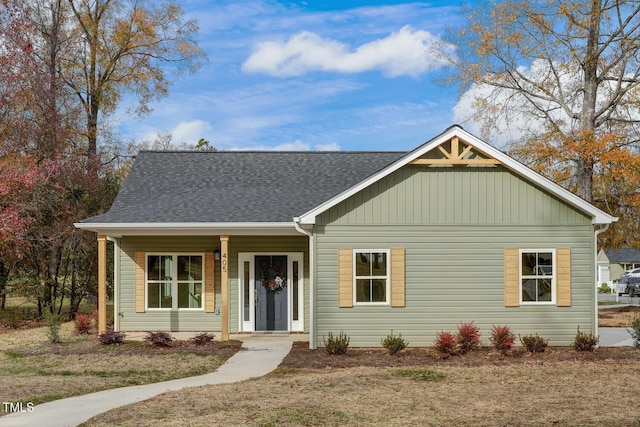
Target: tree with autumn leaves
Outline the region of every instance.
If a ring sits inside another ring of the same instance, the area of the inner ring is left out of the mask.
[[[620,219],[602,238],[606,246],[640,246],[638,215],[640,208],[640,40],[640,5],[637,1],[617,0],[545,0],[538,2],[522,0],[506,0],[498,2],[481,2],[468,11],[468,22],[449,39],[458,47],[453,64],[456,70],[454,81],[463,82],[460,105],[466,105],[471,112],[467,118],[481,124],[483,136],[504,134],[512,143],[506,147],[514,157]]]
[[[106,131],[105,118],[116,109],[124,92],[137,94],[139,102],[138,114],[147,113],[149,101],[166,95],[170,80],[164,69],[169,64],[173,70],[195,71],[204,55],[193,38],[198,29],[195,23],[186,19],[177,2],[142,0],[32,0],[24,2],[0,0],[0,190],[0,308],[4,307],[4,294],[8,288],[35,301],[41,311],[61,312],[65,300],[70,303],[69,316],[73,317],[82,298],[95,292],[96,274],[96,249],[95,236],[76,230],[73,223],[108,210],[119,188],[123,175],[115,168],[111,157],[101,149],[101,136]]]

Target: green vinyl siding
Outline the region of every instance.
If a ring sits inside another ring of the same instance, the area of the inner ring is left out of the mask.
[[[380,339],[392,330],[403,335],[413,346],[432,346],[437,332],[444,330],[455,331],[460,322],[476,322],[483,335],[483,343],[487,345],[492,324],[508,324],[516,334],[537,334],[550,339],[550,345],[568,345],[574,337],[578,326],[584,331],[592,330],[594,309],[593,234],[591,225],[573,226],[426,226],[326,226],[318,227],[316,243],[317,327],[318,345],[322,346],[322,337],[342,330],[350,336],[352,346],[379,346]],[[356,306],[352,308],[338,308],[337,263],[338,248],[365,248],[405,247],[405,278],[406,308],[394,308],[387,306]],[[572,275],[572,307],[558,307],[552,305],[504,307],[504,247],[533,248],[571,248]]]
[[[188,253],[212,252],[220,249],[220,240],[218,236],[168,236],[164,237],[123,237],[120,241],[120,263],[121,267],[120,282],[120,331],[149,331],[154,330],[177,331],[221,331],[221,315],[202,311],[147,311],[143,313],[135,313],[134,300],[134,254],[138,251],[147,252]],[[304,252],[305,305],[304,310],[305,330],[308,330],[309,305],[308,301],[309,281],[308,238],[304,236],[271,236],[267,237],[239,236],[229,236],[229,333],[238,332],[238,252],[282,253],[287,252]],[[219,311],[222,306],[220,279],[220,261],[215,261],[215,308]]]
[[[550,345],[568,345],[574,339],[578,325],[583,332],[593,330],[595,320],[593,228],[590,217],[503,167],[431,167],[410,165],[402,168],[350,197],[320,215],[315,226],[317,333],[316,345],[322,346],[323,335],[343,331],[349,335],[353,346],[379,346],[380,339],[393,331],[401,334],[414,346],[432,346],[437,332],[444,330],[455,331],[460,322],[475,322],[480,328],[484,345],[488,345],[492,325],[507,324],[517,335],[537,334],[550,339]],[[405,249],[405,283],[406,307],[372,306],[338,307],[337,265],[339,248],[382,249],[396,247]],[[571,307],[558,307],[554,305],[525,305],[515,308],[504,307],[504,248],[539,249],[571,248]]]
[[[317,224],[533,224],[591,224],[591,218],[559,199],[552,196],[501,166],[489,167],[430,167],[408,165],[380,180],[324,213],[318,219]]]
[[[119,306],[121,331],[151,331],[155,330],[174,331],[219,331],[221,327],[221,316],[197,310],[188,310],[146,311],[142,313],[135,313],[134,288],[134,275],[135,271],[134,256],[136,251],[163,253],[197,253],[212,252],[220,247],[219,237],[183,237],[169,236],[167,237],[123,237],[120,241],[120,264],[121,270],[120,279],[120,297]],[[221,307],[220,294],[220,271],[218,261],[216,261],[215,272],[215,289],[216,295],[215,304],[217,310]]]

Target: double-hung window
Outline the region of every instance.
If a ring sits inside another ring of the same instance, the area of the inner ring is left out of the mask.
[[[555,257],[555,250],[520,250],[520,272],[521,294],[521,301],[523,304],[532,303],[555,303],[556,276]]]
[[[387,304],[389,300],[389,276],[390,268],[388,263],[389,259],[389,250],[354,250],[354,267],[355,275],[354,279],[355,293],[355,304]]]
[[[203,309],[203,304],[204,266],[202,254],[147,254],[147,274],[146,278],[147,304],[148,309]]]

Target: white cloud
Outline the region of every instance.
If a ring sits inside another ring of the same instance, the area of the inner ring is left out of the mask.
[[[242,65],[243,72],[264,73],[275,76],[298,76],[314,71],[326,71],[342,73],[357,73],[375,70],[381,70],[387,77],[408,76],[416,77],[431,69],[437,69],[447,66],[447,61],[437,55],[435,48],[441,44],[441,40],[427,31],[415,30],[408,25],[386,37],[363,44],[351,52],[348,46],[338,41],[321,37],[315,33],[306,31],[296,34],[287,41],[270,41],[259,43],[252,54]],[[447,46],[447,50],[453,55],[453,46]]]
[[[174,138],[174,141],[181,143],[191,144],[195,144],[202,138],[206,139],[206,135],[211,134],[213,129],[211,123],[201,120],[193,120],[189,121],[183,121],[179,123],[170,131]]]

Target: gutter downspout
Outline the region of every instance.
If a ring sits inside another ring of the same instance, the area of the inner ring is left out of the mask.
[[[300,217],[294,217],[294,228],[300,233],[306,235],[309,239],[309,314],[309,349],[316,349],[315,313],[315,283],[314,278],[315,276],[314,271],[315,267],[314,254],[314,238],[313,233],[303,229],[300,225]]]
[[[597,253],[598,255],[597,245],[597,241],[599,234],[603,233],[609,229],[610,224],[605,224],[603,228],[595,230],[594,235],[594,275],[595,309],[594,334],[597,338],[599,336],[598,323],[598,284],[597,282],[598,272]],[[617,289],[616,294],[617,296]]]
[[[114,331],[119,332],[120,330],[120,317],[119,305],[120,297],[119,299],[120,284],[120,239],[108,237],[108,239],[114,243],[114,271],[113,284],[114,288],[113,292],[114,310]]]

